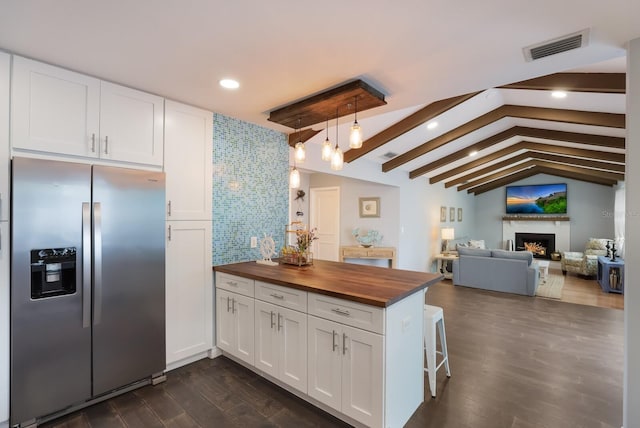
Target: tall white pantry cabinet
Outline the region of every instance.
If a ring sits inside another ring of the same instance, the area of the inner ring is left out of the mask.
[[[167,368],[172,369],[204,357],[213,348],[213,303],[212,240],[212,167],[213,113],[168,100],[165,103],[165,154],[164,169],[166,173],[166,213],[167,217],[166,244],[166,350]]]

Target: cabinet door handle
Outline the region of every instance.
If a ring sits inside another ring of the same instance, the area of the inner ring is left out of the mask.
[[[91,146],[91,150],[94,154],[95,152],[95,133],[92,133]]]
[[[336,342],[336,337],[337,333],[334,329],[332,333],[333,337],[332,352],[336,350],[338,346],[338,344]]]
[[[283,300],[285,296],[277,294],[273,293],[274,294],[270,294],[270,296],[276,299]]]
[[[270,317],[271,325],[270,327],[273,329],[275,325],[274,317],[275,313],[276,312],[271,311],[270,313]]]
[[[231,286],[236,287],[238,286],[238,283],[236,282],[231,281],[227,281],[227,284]]]
[[[230,310],[230,299],[227,295],[227,312],[231,311]]]
[[[168,241],[171,241],[172,237],[172,233],[171,226],[170,224],[168,227]]]
[[[335,308],[331,309],[331,311],[339,315],[344,316],[350,316],[350,312],[346,310],[343,310],[339,308]]]
[[[171,215],[171,201],[168,201],[167,206],[167,216],[170,217]]]
[[[347,337],[345,333],[343,333],[343,347],[342,351],[343,355],[345,355],[347,350],[346,341],[347,341]]]
[[[280,331],[282,327],[280,320],[281,320],[281,314],[279,313],[277,314],[278,320],[277,331]]]
[[[104,152],[105,154],[109,154],[109,143],[108,136],[105,136],[105,148]]]

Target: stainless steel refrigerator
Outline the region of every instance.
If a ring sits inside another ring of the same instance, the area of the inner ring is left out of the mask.
[[[115,393],[121,388],[162,375],[165,368],[165,235],[164,230],[165,182],[163,173],[102,166],[14,157],[12,164],[11,325],[11,425],[39,422],[62,410],[77,407]]]

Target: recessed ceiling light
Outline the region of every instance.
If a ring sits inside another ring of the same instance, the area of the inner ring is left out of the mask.
[[[551,92],[551,96],[558,99],[566,98],[567,96],[567,91],[557,90]]]
[[[427,129],[431,129],[430,130],[434,129],[438,126],[438,122],[436,121],[432,121],[427,124]]]
[[[219,82],[222,87],[223,87],[227,89],[236,89],[240,86],[238,81],[231,79],[223,79]]]
[[[472,157],[477,155],[478,153],[478,151],[476,150],[472,150],[474,151],[469,152],[469,156]]]

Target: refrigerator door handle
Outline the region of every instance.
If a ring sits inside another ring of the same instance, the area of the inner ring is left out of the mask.
[[[86,202],[82,204],[82,294],[82,310],[83,328],[89,328],[91,325],[91,214],[90,203]]]
[[[101,209],[101,204],[97,202],[93,204],[93,243],[94,265],[94,298],[93,325],[98,325],[101,321],[102,297],[102,244]]]

